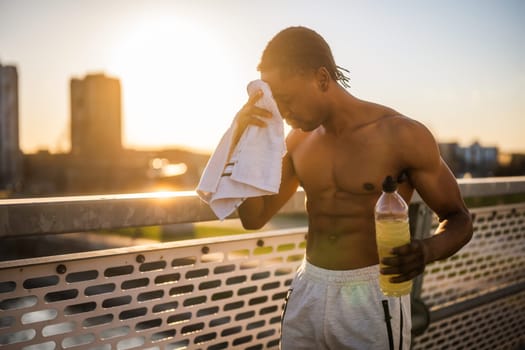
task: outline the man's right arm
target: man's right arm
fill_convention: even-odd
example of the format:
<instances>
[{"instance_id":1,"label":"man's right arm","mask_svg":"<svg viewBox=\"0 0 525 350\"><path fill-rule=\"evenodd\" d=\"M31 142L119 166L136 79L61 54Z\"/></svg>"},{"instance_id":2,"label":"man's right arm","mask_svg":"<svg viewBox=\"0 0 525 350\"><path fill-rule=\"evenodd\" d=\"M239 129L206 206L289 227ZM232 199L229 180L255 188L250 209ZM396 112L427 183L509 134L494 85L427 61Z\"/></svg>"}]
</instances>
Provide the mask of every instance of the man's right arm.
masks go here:
<instances>
[{"instance_id":1,"label":"man's right arm","mask_svg":"<svg viewBox=\"0 0 525 350\"><path fill-rule=\"evenodd\" d=\"M291 158L289 153L286 153L282 161L282 172L280 189L278 194L265 196L248 198L239 206L238 211L241 222L244 228L253 230L258 229L264 226L279 210L291 197L296 191L299 185L299 182L295 174Z\"/></svg>"},{"instance_id":2,"label":"man's right arm","mask_svg":"<svg viewBox=\"0 0 525 350\"><path fill-rule=\"evenodd\" d=\"M286 141L288 151L282 159L282 167L281 184L278 194L265 196L248 198L239 206L238 211L241 222L245 229L258 229L265 225L273 216L289 199L296 191L299 185L299 181L296 177L291 158L290 151L293 143L290 140L295 139L293 130L288 136ZM260 127L266 127L266 123L263 118L272 118L272 113L254 105L263 95L262 90L256 93L251 95L246 103L237 114L237 123L236 132L233 139L230 155L245 129L249 125L254 125ZM262 117L262 119L257 118Z\"/></svg>"}]
</instances>

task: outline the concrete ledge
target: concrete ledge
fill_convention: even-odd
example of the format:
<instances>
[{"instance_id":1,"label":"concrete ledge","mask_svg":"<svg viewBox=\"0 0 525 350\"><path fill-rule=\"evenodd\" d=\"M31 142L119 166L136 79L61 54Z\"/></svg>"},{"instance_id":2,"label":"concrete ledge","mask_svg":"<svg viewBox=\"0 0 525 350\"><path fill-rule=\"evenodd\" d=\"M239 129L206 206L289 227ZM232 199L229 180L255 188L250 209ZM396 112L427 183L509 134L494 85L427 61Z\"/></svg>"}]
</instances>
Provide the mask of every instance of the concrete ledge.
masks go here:
<instances>
[{"instance_id":1,"label":"concrete ledge","mask_svg":"<svg viewBox=\"0 0 525 350\"><path fill-rule=\"evenodd\" d=\"M80 232L127 227L189 223L216 220L215 216L206 203L202 202L192 190L184 192L171 192L60 197L16 199L0 200L0 237L57 233ZM525 193L525 177L510 177L505 178L491 178L460 180L459 185L464 197L486 196ZM305 213L305 195L304 191L298 191L282 209L280 213ZM411 203L418 203L422 201L416 193ZM237 217L235 213L231 218Z\"/></svg>"}]
</instances>

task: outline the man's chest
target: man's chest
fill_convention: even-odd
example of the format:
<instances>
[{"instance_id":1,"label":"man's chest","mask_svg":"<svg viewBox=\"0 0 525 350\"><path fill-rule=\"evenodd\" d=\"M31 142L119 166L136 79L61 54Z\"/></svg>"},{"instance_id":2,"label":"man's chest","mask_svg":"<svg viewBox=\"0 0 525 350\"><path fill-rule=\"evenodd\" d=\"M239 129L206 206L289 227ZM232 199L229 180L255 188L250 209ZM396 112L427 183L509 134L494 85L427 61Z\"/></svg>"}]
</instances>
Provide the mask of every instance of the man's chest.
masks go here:
<instances>
[{"instance_id":1,"label":"man's chest","mask_svg":"<svg viewBox=\"0 0 525 350\"><path fill-rule=\"evenodd\" d=\"M337 194L338 193L367 194L380 191L382 181L388 175L396 177L401 173L402 165L396 152L387 145L379 140L364 136L337 140L313 135L304 140L293 152L292 157L295 171L303 187L308 192Z\"/></svg>"}]
</instances>

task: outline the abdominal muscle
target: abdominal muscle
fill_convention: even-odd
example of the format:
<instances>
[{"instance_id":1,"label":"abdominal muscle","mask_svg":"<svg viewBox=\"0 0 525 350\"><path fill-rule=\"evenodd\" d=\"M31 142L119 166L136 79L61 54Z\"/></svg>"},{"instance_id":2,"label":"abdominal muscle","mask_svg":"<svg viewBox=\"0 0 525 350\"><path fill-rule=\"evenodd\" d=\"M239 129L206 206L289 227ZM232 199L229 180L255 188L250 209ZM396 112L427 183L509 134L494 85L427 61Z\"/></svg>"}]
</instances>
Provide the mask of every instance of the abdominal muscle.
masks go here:
<instances>
[{"instance_id":1,"label":"abdominal muscle","mask_svg":"<svg viewBox=\"0 0 525 350\"><path fill-rule=\"evenodd\" d=\"M375 226L373 212L375 198L369 200L362 198L358 201L348 199L344 200L332 198L326 199L308 200L309 227L307 239L306 257L309 262L319 267L332 270L346 270L360 268L378 264L378 257L375 236Z\"/></svg>"}]
</instances>

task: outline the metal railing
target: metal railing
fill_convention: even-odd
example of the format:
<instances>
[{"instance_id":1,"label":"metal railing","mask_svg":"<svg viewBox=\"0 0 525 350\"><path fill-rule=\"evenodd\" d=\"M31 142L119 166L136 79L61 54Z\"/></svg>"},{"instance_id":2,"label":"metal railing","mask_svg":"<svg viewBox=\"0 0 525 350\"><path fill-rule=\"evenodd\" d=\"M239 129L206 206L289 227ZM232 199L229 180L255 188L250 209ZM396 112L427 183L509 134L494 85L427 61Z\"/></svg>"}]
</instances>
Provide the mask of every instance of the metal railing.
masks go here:
<instances>
[{"instance_id":1,"label":"metal railing","mask_svg":"<svg viewBox=\"0 0 525 350\"><path fill-rule=\"evenodd\" d=\"M281 312L286 292L304 253L306 226L291 229L236 235L0 262L0 347L8 349L249 349L278 348ZM413 295L414 349L516 349L524 345L525 303L525 200L515 203L473 208L475 233L472 241L452 258L429 265L422 277L416 282ZM213 212L191 192L177 193L0 200L0 238L141 226L200 222L214 219ZM525 177L513 178L496 178L459 181L464 198L525 194ZM411 230L416 237L425 237L431 234L436 220L416 195L411 204ZM304 213L304 193L298 191L281 213Z\"/></svg>"}]
</instances>

